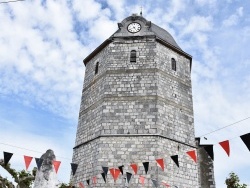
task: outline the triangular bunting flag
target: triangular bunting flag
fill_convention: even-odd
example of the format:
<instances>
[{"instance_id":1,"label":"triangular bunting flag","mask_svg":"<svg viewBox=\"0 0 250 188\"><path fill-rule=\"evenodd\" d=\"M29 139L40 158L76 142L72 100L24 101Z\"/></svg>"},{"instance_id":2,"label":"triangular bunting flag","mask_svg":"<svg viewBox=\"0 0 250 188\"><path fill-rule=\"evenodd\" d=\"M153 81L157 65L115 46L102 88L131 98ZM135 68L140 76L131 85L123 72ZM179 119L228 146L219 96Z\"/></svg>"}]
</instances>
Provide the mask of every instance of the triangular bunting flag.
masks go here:
<instances>
[{"instance_id":1,"label":"triangular bunting flag","mask_svg":"<svg viewBox=\"0 0 250 188\"><path fill-rule=\"evenodd\" d=\"M30 164L33 158L34 157L26 156L24 154L24 158L26 169L27 171L28 169Z\"/></svg>"},{"instance_id":2,"label":"triangular bunting flag","mask_svg":"<svg viewBox=\"0 0 250 188\"><path fill-rule=\"evenodd\" d=\"M82 182L80 182L79 185L80 188L84 188L84 186Z\"/></svg>"},{"instance_id":3,"label":"triangular bunting flag","mask_svg":"<svg viewBox=\"0 0 250 188\"><path fill-rule=\"evenodd\" d=\"M108 169L108 167L104 167L102 166L103 171L105 175L106 177L107 175L109 167Z\"/></svg>"},{"instance_id":4,"label":"triangular bunting flag","mask_svg":"<svg viewBox=\"0 0 250 188\"><path fill-rule=\"evenodd\" d=\"M93 184L95 185L97 182L97 177L95 175L92 179Z\"/></svg>"},{"instance_id":5,"label":"triangular bunting flag","mask_svg":"<svg viewBox=\"0 0 250 188\"><path fill-rule=\"evenodd\" d=\"M138 170L137 164L132 164L130 165L133 170L136 175Z\"/></svg>"},{"instance_id":6,"label":"triangular bunting flag","mask_svg":"<svg viewBox=\"0 0 250 188\"><path fill-rule=\"evenodd\" d=\"M155 180L151 179L153 183L153 184L156 188L158 186L158 182Z\"/></svg>"},{"instance_id":7,"label":"triangular bunting flag","mask_svg":"<svg viewBox=\"0 0 250 188\"><path fill-rule=\"evenodd\" d=\"M230 156L230 149L229 140L224 140L226 141L220 142L219 143L223 149L224 149L228 156Z\"/></svg>"},{"instance_id":8,"label":"triangular bunting flag","mask_svg":"<svg viewBox=\"0 0 250 188\"><path fill-rule=\"evenodd\" d=\"M156 159L156 161L159 165L164 172L164 159Z\"/></svg>"},{"instance_id":9,"label":"triangular bunting flag","mask_svg":"<svg viewBox=\"0 0 250 188\"><path fill-rule=\"evenodd\" d=\"M118 178L121 172L120 173L120 169L114 169L114 182L115 180L115 183Z\"/></svg>"},{"instance_id":10,"label":"triangular bunting flag","mask_svg":"<svg viewBox=\"0 0 250 188\"><path fill-rule=\"evenodd\" d=\"M142 185L144 185L145 181L145 177L141 176L139 176L139 180Z\"/></svg>"},{"instance_id":11,"label":"triangular bunting flag","mask_svg":"<svg viewBox=\"0 0 250 188\"><path fill-rule=\"evenodd\" d=\"M166 183L162 182L163 185L167 187L170 187L170 185Z\"/></svg>"},{"instance_id":12,"label":"triangular bunting flag","mask_svg":"<svg viewBox=\"0 0 250 188\"><path fill-rule=\"evenodd\" d=\"M112 169L109 169L112 176L114 177L114 172L115 174L114 169L115 168L110 168Z\"/></svg>"},{"instance_id":13,"label":"triangular bunting flag","mask_svg":"<svg viewBox=\"0 0 250 188\"><path fill-rule=\"evenodd\" d=\"M105 181L106 184L106 176L104 172L100 174L102 175L104 181Z\"/></svg>"},{"instance_id":14,"label":"triangular bunting flag","mask_svg":"<svg viewBox=\"0 0 250 188\"><path fill-rule=\"evenodd\" d=\"M37 166L37 167L39 171L42 165L43 161L43 159L42 158L35 158L35 159Z\"/></svg>"},{"instance_id":15,"label":"triangular bunting flag","mask_svg":"<svg viewBox=\"0 0 250 188\"><path fill-rule=\"evenodd\" d=\"M75 175L78 165L79 164L71 163L71 168L73 176Z\"/></svg>"},{"instance_id":16,"label":"triangular bunting flag","mask_svg":"<svg viewBox=\"0 0 250 188\"><path fill-rule=\"evenodd\" d=\"M240 136L243 142L244 142L250 152L250 133Z\"/></svg>"},{"instance_id":17,"label":"triangular bunting flag","mask_svg":"<svg viewBox=\"0 0 250 188\"><path fill-rule=\"evenodd\" d=\"M123 175L123 169L124 165L118 167L122 175Z\"/></svg>"},{"instance_id":18,"label":"triangular bunting flag","mask_svg":"<svg viewBox=\"0 0 250 188\"><path fill-rule=\"evenodd\" d=\"M146 174L147 174L149 167L149 162L143 162L143 164Z\"/></svg>"},{"instance_id":19,"label":"triangular bunting flag","mask_svg":"<svg viewBox=\"0 0 250 188\"><path fill-rule=\"evenodd\" d=\"M214 159L214 154L213 149L213 145L204 145L204 148L207 153L211 158L213 161Z\"/></svg>"},{"instance_id":20,"label":"triangular bunting flag","mask_svg":"<svg viewBox=\"0 0 250 188\"><path fill-rule=\"evenodd\" d=\"M191 151L186 152L197 164L197 160L196 151L195 150L191 150Z\"/></svg>"},{"instance_id":21,"label":"triangular bunting flag","mask_svg":"<svg viewBox=\"0 0 250 188\"><path fill-rule=\"evenodd\" d=\"M128 172L126 172L126 174L128 185L130 181L130 180L132 176L132 174Z\"/></svg>"},{"instance_id":22,"label":"triangular bunting flag","mask_svg":"<svg viewBox=\"0 0 250 188\"><path fill-rule=\"evenodd\" d=\"M170 157L172 158L172 159L179 168L178 155L175 155Z\"/></svg>"},{"instance_id":23,"label":"triangular bunting flag","mask_svg":"<svg viewBox=\"0 0 250 188\"><path fill-rule=\"evenodd\" d=\"M62 163L59 161L55 161L54 159L53 163L56 174L57 173L60 165Z\"/></svg>"},{"instance_id":24,"label":"triangular bunting flag","mask_svg":"<svg viewBox=\"0 0 250 188\"><path fill-rule=\"evenodd\" d=\"M10 160L13 155L13 153L3 152L4 158L4 165L6 166Z\"/></svg>"},{"instance_id":25,"label":"triangular bunting flag","mask_svg":"<svg viewBox=\"0 0 250 188\"><path fill-rule=\"evenodd\" d=\"M86 180L87 184L90 185L90 180L88 180L90 179Z\"/></svg>"},{"instance_id":26,"label":"triangular bunting flag","mask_svg":"<svg viewBox=\"0 0 250 188\"><path fill-rule=\"evenodd\" d=\"M115 182L116 182L116 181L120 174L120 170L118 169L113 168L109 170L111 171L110 172L113 177Z\"/></svg>"}]
</instances>

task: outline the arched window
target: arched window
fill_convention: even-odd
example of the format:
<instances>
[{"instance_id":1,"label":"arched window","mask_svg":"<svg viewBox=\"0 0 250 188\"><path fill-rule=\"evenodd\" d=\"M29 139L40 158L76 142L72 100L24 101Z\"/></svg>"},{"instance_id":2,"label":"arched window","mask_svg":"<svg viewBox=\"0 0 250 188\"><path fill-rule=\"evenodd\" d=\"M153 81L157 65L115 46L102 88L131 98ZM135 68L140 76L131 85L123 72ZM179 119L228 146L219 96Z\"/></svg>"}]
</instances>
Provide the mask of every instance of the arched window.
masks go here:
<instances>
[{"instance_id":1,"label":"arched window","mask_svg":"<svg viewBox=\"0 0 250 188\"><path fill-rule=\"evenodd\" d=\"M99 64L99 62L97 62L95 68L95 75L98 74Z\"/></svg>"},{"instance_id":2,"label":"arched window","mask_svg":"<svg viewBox=\"0 0 250 188\"><path fill-rule=\"evenodd\" d=\"M171 64L172 70L176 71L176 61L173 57L171 60Z\"/></svg>"},{"instance_id":3,"label":"arched window","mask_svg":"<svg viewBox=\"0 0 250 188\"><path fill-rule=\"evenodd\" d=\"M134 50L133 49L130 53L130 62L136 62L136 51Z\"/></svg>"}]
</instances>

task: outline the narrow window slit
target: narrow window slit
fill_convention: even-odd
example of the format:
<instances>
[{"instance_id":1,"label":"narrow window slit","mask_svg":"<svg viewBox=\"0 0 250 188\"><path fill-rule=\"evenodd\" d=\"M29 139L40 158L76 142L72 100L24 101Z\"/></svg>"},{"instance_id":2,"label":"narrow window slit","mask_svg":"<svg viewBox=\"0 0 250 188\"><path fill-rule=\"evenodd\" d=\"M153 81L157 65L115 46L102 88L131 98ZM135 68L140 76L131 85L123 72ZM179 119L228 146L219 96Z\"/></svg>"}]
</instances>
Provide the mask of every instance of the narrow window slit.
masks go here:
<instances>
[{"instance_id":1,"label":"narrow window slit","mask_svg":"<svg viewBox=\"0 0 250 188\"><path fill-rule=\"evenodd\" d=\"M97 62L95 68L95 75L98 74L99 64L99 62Z\"/></svg>"},{"instance_id":2,"label":"narrow window slit","mask_svg":"<svg viewBox=\"0 0 250 188\"><path fill-rule=\"evenodd\" d=\"M133 49L130 53L130 62L136 62L136 51L134 50Z\"/></svg>"},{"instance_id":3,"label":"narrow window slit","mask_svg":"<svg viewBox=\"0 0 250 188\"><path fill-rule=\"evenodd\" d=\"M176 71L176 61L173 57L171 60L171 64L172 70Z\"/></svg>"}]
</instances>

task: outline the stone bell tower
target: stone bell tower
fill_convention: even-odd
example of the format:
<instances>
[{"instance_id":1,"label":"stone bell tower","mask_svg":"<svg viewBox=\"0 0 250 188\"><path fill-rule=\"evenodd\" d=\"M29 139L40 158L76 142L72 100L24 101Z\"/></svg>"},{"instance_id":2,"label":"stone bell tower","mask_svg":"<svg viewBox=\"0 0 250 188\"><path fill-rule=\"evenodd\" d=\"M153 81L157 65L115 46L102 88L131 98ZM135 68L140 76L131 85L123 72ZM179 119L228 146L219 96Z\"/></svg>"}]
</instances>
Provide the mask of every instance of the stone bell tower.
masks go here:
<instances>
[{"instance_id":1,"label":"stone bell tower","mask_svg":"<svg viewBox=\"0 0 250 188\"><path fill-rule=\"evenodd\" d=\"M165 30L141 16L133 15L128 17L118 24L118 29L111 37L106 40L83 60L86 68L76 139L73 156L73 162L79 165L75 175L71 177L75 186L80 182L86 182L89 178L91 187L110 188L128 187L132 188L145 187L154 187L150 179L156 179L159 183L165 181L172 187L191 188L199 187L198 174L198 167L185 153L196 148L195 141L191 81L191 73L192 57L181 49L170 34ZM103 166L111 168L116 168L124 164L124 173L129 172L133 174L129 187L122 174L115 183L111 175L107 175L107 183L104 182L101 175ZM163 172L154 161L159 158L164 158L166 168ZM136 163L140 167L136 176L130 166L131 163ZM174 154L179 156L179 169L171 158ZM145 177L145 186L140 185L138 179L141 174ZM149 162L149 170L146 175L142 162ZM97 184L93 185L91 179L97 175Z\"/></svg>"}]
</instances>

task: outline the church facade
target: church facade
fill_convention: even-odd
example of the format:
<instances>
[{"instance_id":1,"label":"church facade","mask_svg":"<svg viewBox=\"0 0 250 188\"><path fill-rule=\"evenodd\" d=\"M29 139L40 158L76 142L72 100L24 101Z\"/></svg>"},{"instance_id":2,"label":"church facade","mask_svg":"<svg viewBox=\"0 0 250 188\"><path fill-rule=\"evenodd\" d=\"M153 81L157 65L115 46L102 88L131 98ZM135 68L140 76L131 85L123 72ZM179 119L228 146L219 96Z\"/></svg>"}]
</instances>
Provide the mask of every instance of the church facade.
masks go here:
<instances>
[{"instance_id":1,"label":"church facade","mask_svg":"<svg viewBox=\"0 0 250 188\"><path fill-rule=\"evenodd\" d=\"M187 188L201 187L200 177L200 167L185 153L197 149L197 145L195 141L191 79L192 57L181 49L170 34L165 30L141 16L133 15L128 17L118 24L118 30L91 53L84 61L86 68L76 139L73 155L73 163L78 164L78 169L72 179L73 184L78 186L79 181L86 185L86 180L90 181L91 187L112 188L129 187L133 188L146 187L156 187L152 180L158 183L157 187L164 187L161 182L165 182L172 187ZM106 177L106 183L101 175L104 167L119 169L122 165L123 171L115 182L109 171ZM165 166L164 172L157 164L156 159L163 159ZM126 179L126 172L133 174L130 183ZM136 164L139 170L135 173L130 164ZM145 172L144 162L149 162L148 173ZM145 185L141 184L140 179L141 175L145 180ZM213 188L212 184L203 187ZM176 155L178 160L178 167L176 163ZM98 180L93 182L93 176ZM212 174L205 169L205 173Z\"/></svg>"}]
</instances>

